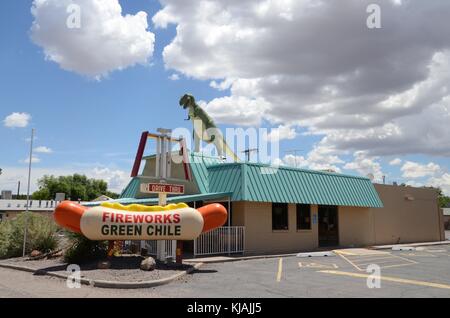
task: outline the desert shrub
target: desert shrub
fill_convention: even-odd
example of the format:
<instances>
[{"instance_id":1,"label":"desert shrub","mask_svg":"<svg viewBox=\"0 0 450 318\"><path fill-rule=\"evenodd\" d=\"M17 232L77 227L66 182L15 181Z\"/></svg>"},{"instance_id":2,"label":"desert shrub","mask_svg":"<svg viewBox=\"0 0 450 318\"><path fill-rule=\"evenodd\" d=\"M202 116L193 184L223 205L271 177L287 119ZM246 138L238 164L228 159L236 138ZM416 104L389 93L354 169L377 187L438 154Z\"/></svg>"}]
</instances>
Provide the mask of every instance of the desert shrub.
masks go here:
<instances>
[{"instance_id":1,"label":"desert shrub","mask_svg":"<svg viewBox=\"0 0 450 318\"><path fill-rule=\"evenodd\" d=\"M66 233L70 241L70 245L68 249L64 252L64 258L65 262L73 264L78 263L99 259L106 257L108 245L107 241L92 241L80 234L69 232Z\"/></svg>"},{"instance_id":2,"label":"desert shrub","mask_svg":"<svg viewBox=\"0 0 450 318\"><path fill-rule=\"evenodd\" d=\"M57 230L56 224L48 217L35 213L28 212L28 225L26 251L27 254L34 250L38 250L44 253L54 250L57 246L57 240L55 235ZM20 213L15 219L3 221L0 225L0 258L6 258L22 256L23 246L24 230L26 213Z\"/></svg>"}]
</instances>

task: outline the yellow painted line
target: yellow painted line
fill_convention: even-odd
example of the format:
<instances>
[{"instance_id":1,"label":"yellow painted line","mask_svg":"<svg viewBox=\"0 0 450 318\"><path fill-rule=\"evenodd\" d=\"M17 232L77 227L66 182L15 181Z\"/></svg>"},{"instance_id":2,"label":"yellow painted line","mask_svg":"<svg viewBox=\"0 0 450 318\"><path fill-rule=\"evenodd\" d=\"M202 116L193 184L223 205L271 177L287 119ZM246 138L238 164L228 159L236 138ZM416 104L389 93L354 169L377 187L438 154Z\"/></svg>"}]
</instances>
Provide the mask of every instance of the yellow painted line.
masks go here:
<instances>
[{"instance_id":1,"label":"yellow painted line","mask_svg":"<svg viewBox=\"0 0 450 318\"><path fill-rule=\"evenodd\" d=\"M435 255L430 253L424 254L407 253L401 253L400 255L411 257L438 257Z\"/></svg>"},{"instance_id":2,"label":"yellow painted line","mask_svg":"<svg viewBox=\"0 0 450 318\"><path fill-rule=\"evenodd\" d=\"M322 273L331 274L345 276L360 278L378 278L381 280L406 284L421 286L436 288L445 289L450 289L450 285L423 281L413 280L394 277L384 276L378 276L358 273L344 272L340 271L324 270L318 272Z\"/></svg>"},{"instance_id":3,"label":"yellow painted line","mask_svg":"<svg viewBox=\"0 0 450 318\"><path fill-rule=\"evenodd\" d=\"M408 266L418 264L416 263L405 263L401 264L396 264L392 265L380 266L380 268L390 268L397 267Z\"/></svg>"},{"instance_id":4,"label":"yellow painted line","mask_svg":"<svg viewBox=\"0 0 450 318\"><path fill-rule=\"evenodd\" d=\"M358 264L359 267L365 267L372 264L379 265L380 267L384 267L383 263L384 264L386 264L386 266L389 266L389 264L394 265L399 265L408 264L412 264L410 263L405 263L407 262L398 263L400 262L394 259L388 259L390 260L385 260L377 262L359 263Z\"/></svg>"},{"instance_id":5,"label":"yellow painted line","mask_svg":"<svg viewBox=\"0 0 450 318\"><path fill-rule=\"evenodd\" d=\"M363 265L358 262L369 262L378 261L386 259L391 259L393 258L392 255L388 255L384 256L375 258L368 258L370 259L365 258L356 260L352 260L359 265Z\"/></svg>"},{"instance_id":6,"label":"yellow painted line","mask_svg":"<svg viewBox=\"0 0 450 318\"><path fill-rule=\"evenodd\" d=\"M335 253L341 253L345 255L352 256L367 257L381 255L389 254L388 252L382 251L376 251L367 249L363 249L357 248L359 249L346 249L334 250Z\"/></svg>"},{"instance_id":7,"label":"yellow painted line","mask_svg":"<svg viewBox=\"0 0 450 318\"><path fill-rule=\"evenodd\" d=\"M350 256L355 256L359 254L351 253L352 252L339 251L335 250L337 251L333 251L336 253Z\"/></svg>"},{"instance_id":8,"label":"yellow painted line","mask_svg":"<svg viewBox=\"0 0 450 318\"><path fill-rule=\"evenodd\" d=\"M314 268L331 269L335 269L339 268L339 266L333 263L334 264L330 264L312 263L305 263L299 262L298 264L299 268Z\"/></svg>"},{"instance_id":9,"label":"yellow painted line","mask_svg":"<svg viewBox=\"0 0 450 318\"><path fill-rule=\"evenodd\" d=\"M424 252L428 252L439 253L443 253L447 252L447 250L441 249L434 249L436 250L430 249L425 249Z\"/></svg>"},{"instance_id":10,"label":"yellow painted line","mask_svg":"<svg viewBox=\"0 0 450 318\"><path fill-rule=\"evenodd\" d=\"M393 257L396 257L402 259L406 261L414 264L418 264L418 262L411 260L407 258L402 257L397 255L393 255Z\"/></svg>"},{"instance_id":11,"label":"yellow painted line","mask_svg":"<svg viewBox=\"0 0 450 318\"><path fill-rule=\"evenodd\" d=\"M277 280L276 278L277 282L279 282L281 281L282 271L283 259L281 258L280 257L278 265Z\"/></svg>"},{"instance_id":12,"label":"yellow painted line","mask_svg":"<svg viewBox=\"0 0 450 318\"><path fill-rule=\"evenodd\" d=\"M341 254L341 251L337 251L336 253L345 260L358 270L360 271L364 271L360 268L346 257L345 256Z\"/></svg>"}]
</instances>

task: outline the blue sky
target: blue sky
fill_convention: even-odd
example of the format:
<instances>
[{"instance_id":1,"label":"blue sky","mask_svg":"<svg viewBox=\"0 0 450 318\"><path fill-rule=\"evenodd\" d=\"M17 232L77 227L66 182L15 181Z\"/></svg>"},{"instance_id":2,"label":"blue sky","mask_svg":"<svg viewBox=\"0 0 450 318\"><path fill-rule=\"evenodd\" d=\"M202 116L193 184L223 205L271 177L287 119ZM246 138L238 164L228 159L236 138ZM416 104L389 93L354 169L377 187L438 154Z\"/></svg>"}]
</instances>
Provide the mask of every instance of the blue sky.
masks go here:
<instances>
[{"instance_id":1,"label":"blue sky","mask_svg":"<svg viewBox=\"0 0 450 318\"><path fill-rule=\"evenodd\" d=\"M180 51L187 60L175 60L171 50L163 56L163 49L182 34L182 30L176 32L177 25L189 29L193 22L174 4L170 17L160 14L159 20L151 19L159 12L165 12L159 1L147 0L121 1L122 15L135 15L142 10L147 13L148 31L155 35L154 50L145 63L127 67L121 70L111 69L106 76L96 78L65 69L45 54L45 44L38 44L31 39L31 27L35 17L31 14L32 1L14 0L0 2L0 39L2 43L0 53L0 166L4 172L0 179L0 189L15 189L17 180L25 181L29 137L31 128L37 129L36 147L46 147L52 150L48 153L35 153L40 162L34 162L33 189L37 178L46 173L62 174L76 172L86 173L91 176L105 178L110 181L112 190L117 191L127 182L140 134L144 130L155 131L159 127L190 127L190 123L185 121L186 113L178 105L179 97L188 92L205 102L210 113L223 127L233 126L233 116L217 111L217 107L234 107L222 102L228 96L234 98L242 89L237 81L221 90L211 86L212 79L218 82L228 79L259 80L264 76L256 74L246 75L235 71L236 56L224 49L219 61L230 61L230 67L225 63L217 70L209 65L202 67L202 59L207 60L212 56L198 57L199 52L192 53L184 46ZM244 95L256 102L249 106L240 106L241 114L261 101L262 108L272 110L259 121L261 127L273 128L287 126L295 136L282 137L280 149L280 160L292 164L292 158L286 157L288 150L296 149L300 166L307 168L334 168L341 172L359 175L375 174L378 179L380 175L386 175L389 182L395 181L418 185L438 185L450 192L450 175L446 178L450 161L446 153L415 149L395 152L395 142L387 150L380 146L380 151L371 153L367 145L342 145L330 151L329 141L338 132L352 131L353 127L334 128L333 133L301 121L306 120L313 122L318 118L304 119L302 114L292 123L282 117L286 110L311 106L295 103L279 106L269 97ZM32 118L25 127L9 127L4 120L13 113L27 113ZM216 56L221 54L221 47L215 47L215 34L210 45ZM396 165L388 164L395 158L401 159ZM168 79L173 74L178 74L179 80ZM230 15L239 11L228 7ZM192 38L192 43L202 38ZM200 20L197 29L203 27ZM194 68L196 62L200 67ZM210 72L202 71L209 68Z\"/></svg>"}]
</instances>

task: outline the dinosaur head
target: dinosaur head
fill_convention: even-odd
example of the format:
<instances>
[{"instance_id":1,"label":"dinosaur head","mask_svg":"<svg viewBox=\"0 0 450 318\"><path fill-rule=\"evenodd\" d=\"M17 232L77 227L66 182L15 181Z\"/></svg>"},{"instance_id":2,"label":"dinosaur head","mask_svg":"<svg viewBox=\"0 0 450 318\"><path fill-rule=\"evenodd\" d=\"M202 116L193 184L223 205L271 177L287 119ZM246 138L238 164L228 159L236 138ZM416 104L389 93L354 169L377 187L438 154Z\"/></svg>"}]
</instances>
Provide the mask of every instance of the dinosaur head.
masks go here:
<instances>
[{"instance_id":1,"label":"dinosaur head","mask_svg":"<svg viewBox=\"0 0 450 318\"><path fill-rule=\"evenodd\" d=\"M189 94L185 94L180 100L179 104L185 109L190 107L194 107L194 109L196 105L194 96L193 96Z\"/></svg>"}]
</instances>

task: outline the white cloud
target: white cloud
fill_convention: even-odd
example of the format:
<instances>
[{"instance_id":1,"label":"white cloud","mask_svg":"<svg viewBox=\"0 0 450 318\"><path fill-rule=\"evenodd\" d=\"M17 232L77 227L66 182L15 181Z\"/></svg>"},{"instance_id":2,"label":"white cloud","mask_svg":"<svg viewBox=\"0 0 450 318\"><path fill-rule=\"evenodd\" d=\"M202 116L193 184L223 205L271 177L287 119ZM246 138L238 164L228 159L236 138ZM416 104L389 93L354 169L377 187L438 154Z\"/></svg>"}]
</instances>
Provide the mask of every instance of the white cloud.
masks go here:
<instances>
[{"instance_id":1,"label":"white cloud","mask_svg":"<svg viewBox=\"0 0 450 318\"><path fill-rule=\"evenodd\" d=\"M404 164L401 168L403 178L419 178L423 177L434 176L441 171L441 167L438 165L432 162L425 164L416 163L416 162L407 161Z\"/></svg>"},{"instance_id":2,"label":"white cloud","mask_svg":"<svg viewBox=\"0 0 450 318\"><path fill-rule=\"evenodd\" d=\"M402 162L403 161L399 158L396 158L392 160L389 162L389 165L396 166L401 164Z\"/></svg>"},{"instance_id":3,"label":"white cloud","mask_svg":"<svg viewBox=\"0 0 450 318\"><path fill-rule=\"evenodd\" d=\"M405 184L412 187L422 187L425 185L421 182L414 181L412 180L408 180L410 181L406 181Z\"/></svg>"},{"instance_id":4,"label":"white cloud","mask_svg":"<svg viewBox=\"0 0 450 318\"><path fill-rule=\"evenodd\" d=\"M357 171L360 175L366 177L370 175L374 175L374 181L379 182L383 180L383 176L384 174L382 170L381 164L377 160L380 158L368 156L364 151L359 151L354 154L354 161L345 164L344 169Z\"/></svg>"},{"instance_id":5,"label":"white cloud","mask_svg":"<svg viewBox=\"0 0 450 318\"><path fill-rule=\"evenodd\" d=\"M232 85L235 80L236 79L227 79L220 82L218 82L214 80L210 82L210 87L214 88L220 91L223 91L229 89Z\"/></svg>"},{"instance_id":6,"label":"white cloud","mask_svg":"<svg viewBox=\"0 0 450 318\"><path fill-rule=\"evenodd\" d=\"M171 43L164 48L163 55L166 66L190 77L211 81L209 85L221 91L230 90L230 95L213 101L215 106L210 111L214 118L225 123L231 123L240 118L239 124L253 124L267 119L273 124L304 126L312 133L324 136L322 146L348 151L363 151L372 156L416 154L450 155L450 85L450 39L445 31L449 27L450 3L444 0L417 1L381 0L377 3L383 8L383 29L374 31L366 28L366 9L371 0L350 0L345 2L300 0L248 0L244 2L236 0L163 0L161 10L152 18L156 27L164 28L172 23L177 25L177 34ZM253 115L248 118L239 116L233 107L236 101L241 102L237 108Z\"/></svg>"},{"instance_id":7,"label":"white cloud","mask_svg":"<svg viewBox=\"0 0 450 318\"><path fill-rule=\"evenodd\" d=\"M309 164L307 160L306 160L304 156L298 156L291 154L285 156L284 157L281 161L279 160L275 161L279 164L283 164L294 167L301 168L307 168Z\"/></svg>"},{"instance_id":8,"label":"white cloud","mask_svg":"<svg viewBox=\"0 0 450 318\"><path fill-rule=\"evenodd\" d=\"M199 104L204 107L207 112L211 114L214 119L219 123L224 123L245 126L259 126L261 122L263 113L262 110L269 106L267 104L263 99L250 99L243 97L225 96L227 97L216 98L206 104L204 102Z\"/></svg>"},{"instance_id":9,"label":"white cloud","mask_svg":"<svg viewBox=\"0 0 450 318\"><path fill-rule=\"evenodd\" d=\"M101 179L107 182L110 190L120 194L122 190L123 190L130 180L129 173L121 170L116 169L112 169L105 167L96 167L87 173L89 177L97 179Z\"/></svg>"},{"instance_id":10,"label":"white cloud","mask_svg":"<svg viewBox=\"0 0 450 318\"><path fill-rule=\"evenodd\" d=\"M178 74L174 73L172 74L168 77L168 78L173 81L176 81L180 79L180 76Z\"/></svg>"},{"instance_id":11,"label":"white cloud","mask_svg":"<svg viewBox=\"0 0 450 318\"><path fill-rule=\"evenodd\" d=\"M281 125L276 128L272 128L267 136L267 141L272 142L278 142L282 140L291 140L296 138L297 134L296 129L289 126Z\"/></svg>"},{"instance_id":12,"label":"white cloud","mask_svg":"<svg viewBox=\"0 0 450 318\"><path fill-rule=\"evenodd\" d=\"M50 148L45 146L40 146L35 148L34 147L34 152L39 153L49 154L53 152L54 151Z\"/></svg>"},{"instance_id":13,"label":"white cloud","mask_svg":"<svg viewBox=\"0 0 450 318\"><path fill-rule=\"evenodd\" d=\"M146 64L153 53L155 37L153 33L148 31L147 14L141 11L134 15L122 15L122 9L118 0L34 0L31 11L34 19L31 29L31 37L33 41L44 49L46 59L58 63L62 69L95 78L100 78L115 70L121 70L136 64ZM80 28L71 28L67 27L67 21L70 16L66 9L72 4L80 5Z\"/></svg>"},{"instance_id":14,"label":"white cloud","mask_svg":"<svg viewBox=\"0 0 450 318\"><path fill-rule=\"evenodd\" d=\"M3 121L4 125L9 128L22 128L27 127L31 119L32 118L30 114L26 113L22 113L14 112L6 117Z\"/></svg>"},{"instance_id":15,"label":"white cloud","mask_svg":"<svg viewBox=\"0 0 450 318\"><path fill-rule=\"evenodd\" d=\"M439 177L433 177L429 179L427 183L432 186L441 188L443 191L445 195L450 196L450 174L448 173L446 173Z\"/></svg>"},{"instance_id":16,"label":"white cloud","mask_svg":"<svg viewBox=\"0 0 450 318\"><path fill-rule=\"evenodd\" d=\"M42 160L38 157L33 155L31 161L33 163L40 163L41 161ZM30 158L28 157L24 159L19 161L20 163L29 164Z\"/></svg>"},{"instance_id":17,"label":"white cloud","mask_svg":"<svg viewBox=\"0 0 450 318\"><path fill-rule=\"evenodd\" d=\"M332 150L320 146L318 147L314 147L306 156L299 156L291 154L287 155L281 160L276 160L276 163L295 167L300 168L306 168L314 170L329 170L337 172L341 172L341 168L337 165L343 164L345 162L332 152Z\"/></svg>"}]
</instances>

